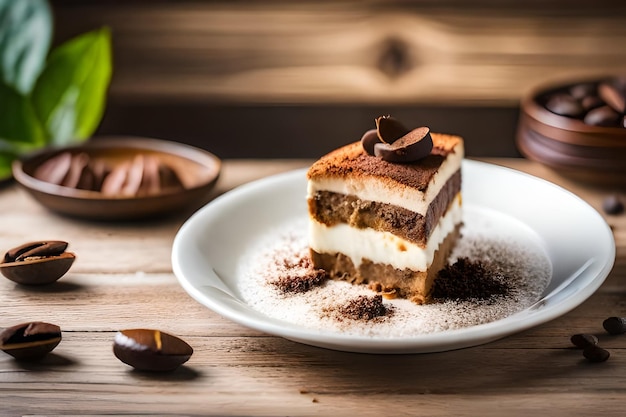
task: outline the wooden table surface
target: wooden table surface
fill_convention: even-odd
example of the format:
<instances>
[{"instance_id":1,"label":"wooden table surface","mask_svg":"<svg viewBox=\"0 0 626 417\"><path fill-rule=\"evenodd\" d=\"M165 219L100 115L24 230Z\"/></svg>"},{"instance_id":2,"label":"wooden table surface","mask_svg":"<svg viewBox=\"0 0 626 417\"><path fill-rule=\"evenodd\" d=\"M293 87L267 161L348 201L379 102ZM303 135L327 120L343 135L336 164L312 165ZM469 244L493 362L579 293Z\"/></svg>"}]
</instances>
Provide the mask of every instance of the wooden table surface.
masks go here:
<instances>
[{"instance_id":1,"label":"wooden table surface","mask_svg":"<svg viewBox=\"0 0 626 417\"><path fill-rule=\"evenodd\" d=\"M190 213L159 221L124 224L103 224L68 219L48 212L17 187L11 185L0 190L0 248L1 252L26 241L46 239L67 240L78 259L68 274L55 284L40 288L21 287L6 279L0 279L0 328L36 319L54 323L62 327L63 340L53 353L36 363L21 363L0 351L0 415L251 415L258 416L303 415L332 415L519 416L542 415L559 416L622 415L626 414L626 336L610 336L604 333L601 321L610 316L626 316L626 216L604 216L614 231L618 254L613 270L598 292L571 313L528 331L482 346L442 353L407 355L373 355L338 352L303 345L236 325L195 302L182 290L171 270L170 255L174 235ZM171 373L155 374L138 372L117 360L111 350L116 330L139 327L155 328L181 336L196 350L186 365ZM233 161L226 161L216 194L257 178L307 165L309 161ZM505 165L551 180L579 195L599 211L608 192L568 181L537 164L519 159L491 159L487 161ZM601 344L612 353L605 363L589 363L569 342L570 335L583 332L598 334Z\"/></svg>"}]
</instances>

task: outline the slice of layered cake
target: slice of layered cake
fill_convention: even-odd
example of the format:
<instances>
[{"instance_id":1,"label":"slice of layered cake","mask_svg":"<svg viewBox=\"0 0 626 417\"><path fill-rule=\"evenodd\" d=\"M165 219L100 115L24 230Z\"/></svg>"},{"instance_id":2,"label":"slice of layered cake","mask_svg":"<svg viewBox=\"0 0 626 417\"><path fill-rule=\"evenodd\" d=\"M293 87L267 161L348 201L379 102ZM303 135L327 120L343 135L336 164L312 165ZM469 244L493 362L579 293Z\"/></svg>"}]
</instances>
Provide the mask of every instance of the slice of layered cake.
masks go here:
<instances>
[{"instance_id":1,"label":"slice of layered cake","mask_svg":"<svg viewBox=\"0 0 626 417\"><path fill-rule=\"evenodd\" d=\"M427 302L438 271L443 268L458 237L462 219L461 202L461 164L464 154L463 139L457 136L432 133L425 127L409 130L391 117L381 117L376 120L377 129L366 132L361 141L350 144L331 152L314 163L308 171L309 242L312 261L315 267L325 270L331 278L347 280L355 284L365 284L386 296L407 298L417 303Z\"/></svg>"}]
</instances>

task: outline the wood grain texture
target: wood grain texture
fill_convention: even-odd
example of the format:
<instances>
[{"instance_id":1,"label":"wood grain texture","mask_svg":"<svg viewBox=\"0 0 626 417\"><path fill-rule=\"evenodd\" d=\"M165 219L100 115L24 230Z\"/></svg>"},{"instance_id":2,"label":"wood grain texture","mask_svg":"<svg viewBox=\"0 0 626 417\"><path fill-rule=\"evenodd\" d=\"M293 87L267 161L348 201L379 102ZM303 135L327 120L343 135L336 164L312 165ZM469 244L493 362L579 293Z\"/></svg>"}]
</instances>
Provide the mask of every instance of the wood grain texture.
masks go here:
<instances>
[{"instance_id":1,"label":"wood grain texture","mask_svg":"<svg viewBox=\"0 0 626 417\"><path fill-rule=\"evenodd\" d=\"M549 415L554 416L622 415L626 400L626 336L607 336L600 325L606 317L626 314L626 216L604 216L613 229L617 247L616 265L601 289L575 310L539 327L482 346L443 353L416 355L372 355L344 353L306 346L239 326L208 310L190 298L176 282L169 260L172 240L188 212L160 222L124 224L101 224L71 220L47 212L14 185L0 190L0 249L40 237L66 239L79 257L75 266L58 284L41 288L24 288L4 279L0 280L0 327L31 320L46 320L61 325L64 339L53 353L37 363L21 363L0 352L0 415L198 415L257 416L352 415L507 416ZM114 358L111 346L116 329L135 327L153 327L182 336L196 351L187 364L171 374L138 373ZM226 161L216 195L248 181L279 172L307 166L310 161ZM561 184L597 208L609 192L570 181L535 163L516 159L491 159L487 161L521 170ZM569 336L583 331L597 334L612 356L606 363L590 364L570 345Z\"/></svg>"},{"instance_id":2,"label":"wood grain texture","mask_svg":"<svg viewBox=\"0 0 626 417\"><path fill-rule=\"evenodd\" d=\"M128 100L167 99L256 103L459 103L516 103L527 88L550 77L567 77L626 72L626 6L617 2L533 2L511 1L501 2L415 1L266 2L138 1L106 3L95 1L58 1L54 1L58 40L104 25L112 27L116 67L111 93Z\"/></svg>"}]
</instances>

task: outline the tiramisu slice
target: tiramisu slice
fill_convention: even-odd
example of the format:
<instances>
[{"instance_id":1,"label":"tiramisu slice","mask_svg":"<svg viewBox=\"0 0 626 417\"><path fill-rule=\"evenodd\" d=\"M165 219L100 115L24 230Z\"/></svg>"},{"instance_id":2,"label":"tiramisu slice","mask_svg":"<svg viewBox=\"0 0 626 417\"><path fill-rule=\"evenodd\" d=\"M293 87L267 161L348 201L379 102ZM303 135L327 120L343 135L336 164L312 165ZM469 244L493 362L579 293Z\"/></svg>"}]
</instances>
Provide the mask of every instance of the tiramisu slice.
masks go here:
<instances>
[{"instance_id":1,"label":"tiramisu slice","mask_svg":"<svg viewBox=\"0 0 626 417\"><path fill-rule=\"evenodd\" d=\"M361 141L347 145L328 154L313 164L308 172L308 203L310 218L309 242L311 257L315 267L323 269L334 279L344 279L356 284L365 284L389 297L408 298L417 303L428 302L433 282L439 270L443 268L459 234L462 218L461 203L461 164L464 154L463 139L457 136L430 133L428 127L408 130L391 117L376 118L377 129L366 132Z\"/></svg>"}]
</instances>

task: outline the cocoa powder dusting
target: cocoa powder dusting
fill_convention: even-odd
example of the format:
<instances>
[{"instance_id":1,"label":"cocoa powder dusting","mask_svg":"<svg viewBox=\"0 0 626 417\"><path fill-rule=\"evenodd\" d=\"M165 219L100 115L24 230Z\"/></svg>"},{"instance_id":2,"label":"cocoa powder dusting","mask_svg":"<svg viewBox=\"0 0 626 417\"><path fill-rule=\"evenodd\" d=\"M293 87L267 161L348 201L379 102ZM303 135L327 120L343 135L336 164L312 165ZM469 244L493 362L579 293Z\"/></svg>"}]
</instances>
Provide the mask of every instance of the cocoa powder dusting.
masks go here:
<instances>
[{"instance_id":1,"label":"cocoa powder dusting","mask_svg":"<svg viewBox=\"0 0 626 417\"><path fill-rule=\"evenodd\" d=\"M480 261L473 261L466 257L462 257L452 264L449 264L439 272L437 278L434 283L432 297L436 300L448 299L453 300L486 300L496 296L508 294L510 287L504 282L497 279L497 273L490 271L484 263Z\"/></svg>"},{"instance_id":2,"label":"cocoa powder dusting","mask_svg":"<svg viewBox=\"0 0 626 417\"><path fill-rule=\"evenodd\" d=\"M321 269L315 269L310 258L303 256L298 256L293 258L280 260L278 266L279 273L277 278L269 283L285 294L292 293L304 293L323 284L328 278L326 272Z\"/></svg>"}]
</instances>

